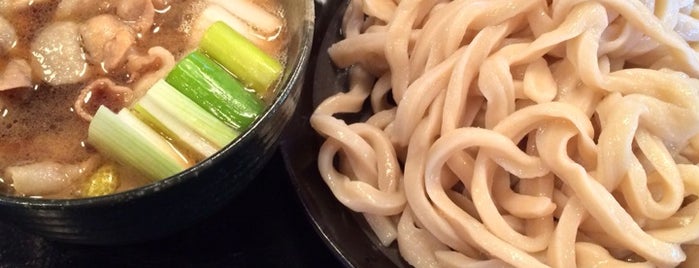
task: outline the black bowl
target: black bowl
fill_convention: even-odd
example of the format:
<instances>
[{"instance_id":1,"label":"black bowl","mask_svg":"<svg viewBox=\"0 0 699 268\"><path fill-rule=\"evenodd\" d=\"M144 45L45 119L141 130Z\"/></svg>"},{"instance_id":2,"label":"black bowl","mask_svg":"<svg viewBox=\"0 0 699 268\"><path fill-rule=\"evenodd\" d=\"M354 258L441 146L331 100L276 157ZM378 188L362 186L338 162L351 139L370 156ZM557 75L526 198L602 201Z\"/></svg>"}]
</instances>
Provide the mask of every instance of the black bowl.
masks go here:
<instances>
[{"instance_id":1,"label":"black bowl","mask_svg":"<svg viewBox=\"0 0 699 268\"><path fill-rule=\"evenodd\" d=\"M314 51L311 57L306 84L307 89L302 92L296 113L289 125L286 134L281 141L280 147L290 178L312 224L320 236L335 255L346 267L411 267L402 258L395 243L388 247L382 246L361 214L351 211L337 200L319 174L317 160L318 152L323 140L311 127L309 121L314 109L326 98L348 87L347 70L336 68L330 60L327 50L332 44L342 39L340 28L343 15L347 7L347 2L339 0L318 0L320 7L317 19Z\"/></svg>"},{"instance_id":2,"label":"black bowl","mask_svg":"<svg viewBox=\"0 0 699 268\"><path fill-rule=\"evenodd\" d=\"M247 131L221 151L195 166L177 175L137 189L97 198L58 200L23 198L0 196L0 220L26 231L57 241L84 244L122 244L146 241L162 237L182 229L211 214L222 207L247 186L274 153L280 134L294 112L301 91L305 70L311 50L314 30L314 4L312 0L282 0L286 13L290 38L288 46L288 62L282 79L280 91L271 105L252 125Z\"/></svg>"}]
</instances>

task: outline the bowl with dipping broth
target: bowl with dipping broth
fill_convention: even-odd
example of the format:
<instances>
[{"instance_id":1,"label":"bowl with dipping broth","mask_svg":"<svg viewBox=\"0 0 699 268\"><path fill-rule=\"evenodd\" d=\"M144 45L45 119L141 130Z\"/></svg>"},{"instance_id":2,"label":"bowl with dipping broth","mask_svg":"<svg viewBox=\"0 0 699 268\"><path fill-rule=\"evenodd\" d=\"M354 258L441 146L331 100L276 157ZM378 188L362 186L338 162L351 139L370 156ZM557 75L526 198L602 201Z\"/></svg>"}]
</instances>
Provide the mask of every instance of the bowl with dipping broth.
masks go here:
<instances>
[{"instance_id":1,"label":"bowl with dipping broth","mask_svg":"<svg viewBox=\"0 0 699 268\"><path fill-rule=\"evenodd\" d=\"M17 79L0 81L0 107L3 125L13 124L4 130L0 162L0 221L56 241L85 244L124 244L156 239L178 231L215 212L245 188L267 162L276 149L277 142L296 107L312 45L314 30L314 4L312 0L246 1L195 0L186 2L187 8L169 1L95 1L91 4L104 14L85 13L72 1L40 1L27 8L13 3L1 4L0 19L0 37L0 61L4 67L3 79L11 69ZM42 101L44 106L59 104L48 100L64 99L71 104L67 107L31 115L49 134L15 134L16 130L31 125L17 113ZM32 41L23 37L22 14L45 12L48 19L31 28ZM64 48L74 47L83 56L53 55L52 43L62 43ZM10 159L8 151L23 154L23 159ZM2 46L4 37L15 38L11 45ZM58 119L41 119L61 114L66 113ZM77 145L62 145L71 140L77 140ZM149 15L138 13L149 9L155 11ZM1 84L8 81L15 83L9 87ZM48 152L60 155L52 159ZM70 157L80 158L71 162Z\"/></svg>"}]
</instances>

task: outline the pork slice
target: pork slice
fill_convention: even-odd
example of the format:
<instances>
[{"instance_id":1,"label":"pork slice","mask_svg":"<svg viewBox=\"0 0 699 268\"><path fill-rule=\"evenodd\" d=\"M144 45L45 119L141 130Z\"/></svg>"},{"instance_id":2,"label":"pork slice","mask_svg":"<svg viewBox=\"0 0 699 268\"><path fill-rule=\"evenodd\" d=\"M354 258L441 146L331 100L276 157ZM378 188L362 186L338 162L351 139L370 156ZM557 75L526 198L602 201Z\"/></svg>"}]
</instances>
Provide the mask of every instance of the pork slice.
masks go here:
<instances>
[{"instance_id":1,"label":"pork slice","mask_svg":"<svg viewBox=\"0 0 699 268\"><path fill-rule=\"evenodd\" d=\"M144 33L150 30L153 24L155 13L154 4L149 0L120 0L117 4L116 9L117 15L132 26L137 33Z\"/></svg>"},{"instance_id":2,"label":"pork slice","mask_svg":"<svg viewBox=\"0 0 699 268\"><path fill-rule=\"evenodd\" d=\"M5 169L5 178L10 180L15 190L19 193L26 196L40 196L53 194L64 191L96 169L100 162L99 157L94 156L83 162L76 164L63 164L51 161L45 161L28 164L9 167Z\"/></svg>"},{"instance_id":3,"label":"pork slice","mask_svg":"<svg viewBox=\"0 0 699 268\"><path fill-rule=\"evenodd\" d=\"M133 98L138 99L146 93L148 89L160 79L165 78L170 71L174 68L176 62L173 55L166 49L162 47L156 46L150 48L147 55L141 55L133 54L129 56L126 67L134 81L132 88L133 90Z\"/></svg>"},{"instance_id":4,"label":"pork slice","mask_svg":"<svg viewBox=\"0 0 699 268\"><path fill-rule=\"evenodd\" d=\"M1 71L0 78L0 91L2 91L19 88L26 88L32 86L31 75L32 70L30 66L25 59L13 59L6 65L5 69Z\"/></svg>"},{"instance_id":5,"label":"pork slice","mask_svg":"<svg viewBox=\"0 0 699 268\"><path fill-rule=\"evenodd\" d=\"M0 14L9 14L16 11L27 8L31 5L36 5L45 3L49 1L50 0L0 0Z\"/></svg>"},{"instance_id":6,"label":"pork slice","mask_svg":"<svg viewBox=\"0 0 699 268\"><path fill-rule=\"evenodd\" d=\"M91 63L102 67L106 73L120 66L125 60L125 56L129 50L136 42L136 35L134 31L117 17L113 15L103 14L90 19L80 26L80 35L82 39L83 45L88 55L88 59Z\"/></svg>"},{"instance_id":7,"label":"pork slice","mask_svg":"<svg viewBox=\"0 0 699 268\"><path fill-rule=\"evenodd\" d=\"M127 87L117 85L111 80L107 78L101 78L92 82L82 89L74 104L74 108L77 114L86 121L91 121L98 108L101 106L105 106L114 111L118 111L132 103L133 98L133 94L131 89Z\"/></svg>"},{"instance_id":8,"label":"pork slice","mask_svg":"<svg viewBox=\"0 0 699 268\"><path fill-rule=\"evenodd\" d=\"M112 5L110 0L62 0L58 5L54 14L54 19L59 20L68 20L68 19L76 21L83 21L97 14L103 13L109 10L111 5Z\"/></svg>"},{"instance_id":9,"label":"pork slice","mask_svg":"<svg viewBox=\"0 0 699 268\"><path fill-rule=\"evenodd\" d=\"M15 46L17 40L17 36L14 27L7 20L0 16L0 57L6 53Z\"/></svg>"}]
</instances>

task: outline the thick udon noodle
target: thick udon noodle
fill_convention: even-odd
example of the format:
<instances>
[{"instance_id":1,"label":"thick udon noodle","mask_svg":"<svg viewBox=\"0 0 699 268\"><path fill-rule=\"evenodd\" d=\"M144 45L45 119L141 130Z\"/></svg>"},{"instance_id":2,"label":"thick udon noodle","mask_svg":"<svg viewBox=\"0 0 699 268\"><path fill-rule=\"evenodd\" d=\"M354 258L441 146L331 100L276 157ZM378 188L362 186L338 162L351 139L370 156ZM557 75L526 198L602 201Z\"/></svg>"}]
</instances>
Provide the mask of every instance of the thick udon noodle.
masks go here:
<instances>
[{"instance_id":1,"label":"thick udon noodle","mask_svg":"<svg viewBox=\"0 0 699 268\"><path fill-rule=\"evenodd\" d=\"M699 166L699 58L696 51L699 39L699 7L692 1L560 0L482 1L410 0L352 0L345 14L342 28L345 38L328 49L332 60L340 68L350 67L350 88L327 99L318 106L311 118L312 127L325 138L317 159L321 175L338 200L351 209L362 213L384 246L396 241L403 258L413 266L484 267L495 265L526 267L569 267L607 264L611 267L679 266L697 267L699 248ZM366 100L371 102L372 116L364 122L345 122L340 115L360 112Z\"/></svg>"}]
</instances>

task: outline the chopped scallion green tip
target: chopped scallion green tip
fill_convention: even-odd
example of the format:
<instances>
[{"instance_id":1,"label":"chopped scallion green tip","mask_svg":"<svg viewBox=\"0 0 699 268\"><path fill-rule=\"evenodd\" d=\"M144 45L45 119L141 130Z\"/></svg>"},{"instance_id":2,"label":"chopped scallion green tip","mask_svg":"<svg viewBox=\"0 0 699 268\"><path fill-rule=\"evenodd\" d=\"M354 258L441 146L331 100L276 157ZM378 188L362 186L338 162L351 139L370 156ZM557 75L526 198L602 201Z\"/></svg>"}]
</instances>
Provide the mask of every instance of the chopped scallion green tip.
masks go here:
<instances>
[{"instance_id":1,"label":"chopped scallion green tip","mask_svg":"<svg viewBox=\"0 0 699 268\"><path fill-rule=\"evenodd\" d=\"M199 45L204 52L222 65L239 79L246 85L252 88L261 95L264 95L267 90L273 86L278 79L283 69L282 65L275 59L271 57L243 36L224 23L219 21L211 25L206 31Z\"/></svg>"}]
</instances>

